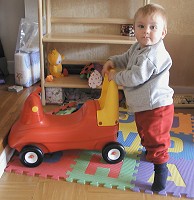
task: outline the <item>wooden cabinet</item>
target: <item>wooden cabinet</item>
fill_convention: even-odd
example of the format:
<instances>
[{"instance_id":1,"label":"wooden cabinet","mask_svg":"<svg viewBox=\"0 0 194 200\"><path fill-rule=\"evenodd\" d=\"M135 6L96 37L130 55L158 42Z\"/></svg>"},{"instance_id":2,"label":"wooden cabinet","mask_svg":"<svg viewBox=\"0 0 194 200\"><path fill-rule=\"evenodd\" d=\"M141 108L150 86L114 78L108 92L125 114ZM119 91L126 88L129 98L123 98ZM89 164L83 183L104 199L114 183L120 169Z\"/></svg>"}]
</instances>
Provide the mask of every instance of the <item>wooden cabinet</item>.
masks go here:
<instances>
[{"instance_id":1,"label":"wooden cabinet","mask_svg":"<svg viewBox=\"0 0 194 200\"><path fill-rule=\"evenodd\" d=\"M45 102L45 87L79 88L88 88L87 80L80 79L79 75L75 75L69 74L69 77L55 78L53 82L45 82L45 70L47 67L47 62L46 57L47 53L50 48L55 48L62 54L64 54L65 58L62 64L71 65L88 64L92 62L104 63L109 56L122 53L128 49L130 45L136 41L134 37L124 36L120 35L120 29L122 24L133 24L133 15L138 8L144 4L149 3L145 0L82 0L39 0L39 24L40 46L41 72L42 102L44 106ZM46 19L46 34L43 35L43 19L44 15Z\"/></svg>"}]
</instances>

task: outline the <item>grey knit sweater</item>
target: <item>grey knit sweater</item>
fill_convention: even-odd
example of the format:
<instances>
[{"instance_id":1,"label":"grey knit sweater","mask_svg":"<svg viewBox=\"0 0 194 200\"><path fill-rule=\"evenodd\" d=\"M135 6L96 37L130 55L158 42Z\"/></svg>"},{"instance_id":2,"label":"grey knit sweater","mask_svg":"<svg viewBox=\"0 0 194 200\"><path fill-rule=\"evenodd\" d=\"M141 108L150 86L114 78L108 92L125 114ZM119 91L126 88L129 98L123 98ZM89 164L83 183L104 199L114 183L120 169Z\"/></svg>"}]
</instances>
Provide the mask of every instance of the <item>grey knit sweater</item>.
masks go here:
<instances>
[{"instance_id":1,"label":"grey knit sweater","mask_svg":"<svg viewBox=\"0 0 194 200\"><path fill-rule=\"evenodd\" d=\"M173 101L172 97L174 92L172 88L169 87L169 70L172 64L171 58L164 45L163 40L160 40L157 44L140 49L140 46L138 42L131 46L128 51L121 55L116 55L108 58L113 61L115 68L117 72L114 78L117 84L123 86L124 91L127 103L131 112L138 112L147 110L151 110L162 106L171 105Z\"/></svg>"}]
</instances>

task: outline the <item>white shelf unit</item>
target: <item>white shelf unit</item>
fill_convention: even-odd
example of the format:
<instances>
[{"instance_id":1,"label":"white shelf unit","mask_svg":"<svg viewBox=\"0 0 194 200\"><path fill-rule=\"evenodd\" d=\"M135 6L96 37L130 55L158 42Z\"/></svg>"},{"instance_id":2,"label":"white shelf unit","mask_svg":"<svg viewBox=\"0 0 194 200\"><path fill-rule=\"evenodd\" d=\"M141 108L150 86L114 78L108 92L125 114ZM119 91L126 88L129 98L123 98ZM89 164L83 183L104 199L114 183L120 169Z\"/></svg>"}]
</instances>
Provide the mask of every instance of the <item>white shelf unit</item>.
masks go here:
<instances>
[{"instance_id":1,"label":"white shelf unit","mask_svg":"<svg viewBox=\"0 0 194 200\"><path fill-rule=\"evenodd\" d=\"M120 26L123 24L133 24L133 20L132 17L137 8L150 2L146 0L121 0L118 4L118 0L97 0L99 1L91 0L38 0L39 26L40 48L41 77L42 97L42 104L45 105L45 88L48 87L77 88L89 88L87 81L80 78L79 75L70 75L67 77L55 78L53 82L45 82L45 68L47 68L46 54L47 54L49 48L54 47L61 51L64 51L65 59L61 64L87 64L94 62L104 63L109 56L122 53L129 48L129 45L134 44L136 40L134 37L125 36L121 36L120 31ZM43 15L46 19L46 34L43 36ZM130 10L134 12L130 15L128 14ZM71 54L68 52L74 52Z\"/></svg>"}]
</instances>

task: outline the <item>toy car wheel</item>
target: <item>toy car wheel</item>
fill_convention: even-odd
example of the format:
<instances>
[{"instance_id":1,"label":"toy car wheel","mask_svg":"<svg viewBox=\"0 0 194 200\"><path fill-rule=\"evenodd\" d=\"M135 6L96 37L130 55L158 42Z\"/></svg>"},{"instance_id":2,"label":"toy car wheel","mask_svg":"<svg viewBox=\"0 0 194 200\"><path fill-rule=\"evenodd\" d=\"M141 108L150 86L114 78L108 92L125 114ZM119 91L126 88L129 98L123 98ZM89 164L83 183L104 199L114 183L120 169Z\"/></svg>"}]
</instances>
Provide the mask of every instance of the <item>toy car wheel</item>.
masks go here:
<instances>
[{"instance_id":1,"label":"toy car wheel","mask_svg":"<svg viewBox=\"0 0 194 200\"><path fill-rule=\"evenodd\" d=\"M38 147L34 146L27 146L25 147L21 150L21 151L19 155L20 160L22 164L28 167L36 167L42 163L44 155L42 151Z\"/></svg>"},{"instance_id":2,"label":"toy car wheel","mask_svg":"<svg viewBox=\"0 0 194 200\"><path fill-rule=\"evenodd\" d=\"M118 163L124 159L125 154L125 150L123 146L119 143L115 142L112 142L108 144L103 148L102 152L102 156L105 161L110 164L114 164Z\"/></svg>"}]
</instances>

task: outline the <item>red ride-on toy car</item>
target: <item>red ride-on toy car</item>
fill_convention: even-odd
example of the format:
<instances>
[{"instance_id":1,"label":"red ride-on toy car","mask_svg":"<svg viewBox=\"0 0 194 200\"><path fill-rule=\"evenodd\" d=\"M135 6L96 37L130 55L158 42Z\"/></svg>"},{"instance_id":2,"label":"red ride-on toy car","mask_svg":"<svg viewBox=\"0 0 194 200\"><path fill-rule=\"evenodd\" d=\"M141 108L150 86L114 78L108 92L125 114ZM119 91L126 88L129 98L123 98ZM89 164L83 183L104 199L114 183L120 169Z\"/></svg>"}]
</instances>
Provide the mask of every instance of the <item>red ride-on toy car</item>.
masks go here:
<instances>
[{"instance_id":1,"label":"red ride-on toy car","mask_svg":"<svg viewBox=\"0 0 194 200\"><path fill-rule=\"evenodd\" d=\"M19 118L11 129L8 139L8 143L10 147L16 149L19 153L19 157L22 164L28 167L35 167L41 164L43 160L44 154L58 151L74 149L94 150L98 150L102 151L102 158L108 163L112 164L117 163L123 160L125 155L125 149L121 144L117 142L118 129L119 125L119 111L118 88L114 81L109 82L107 77L105 77L103 84L100 98L93 100L87 100L80 109L71 114L65 115L53 115L45 113L42 106L39 94L42 88L39 88L34 92L29 95L25 102L23 109Z\"/></svg>"}]
</instances>

